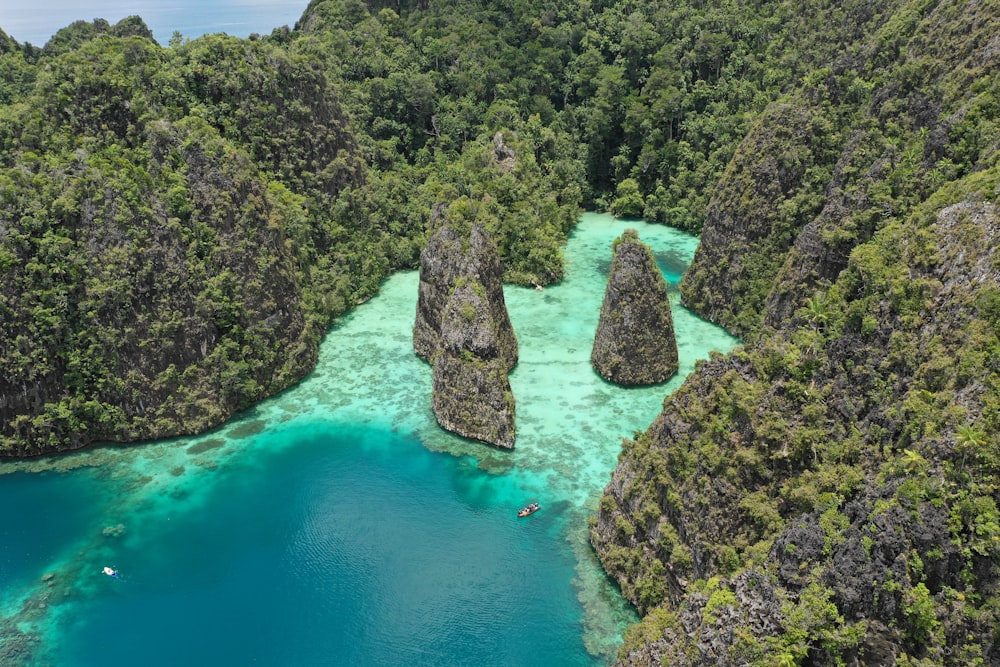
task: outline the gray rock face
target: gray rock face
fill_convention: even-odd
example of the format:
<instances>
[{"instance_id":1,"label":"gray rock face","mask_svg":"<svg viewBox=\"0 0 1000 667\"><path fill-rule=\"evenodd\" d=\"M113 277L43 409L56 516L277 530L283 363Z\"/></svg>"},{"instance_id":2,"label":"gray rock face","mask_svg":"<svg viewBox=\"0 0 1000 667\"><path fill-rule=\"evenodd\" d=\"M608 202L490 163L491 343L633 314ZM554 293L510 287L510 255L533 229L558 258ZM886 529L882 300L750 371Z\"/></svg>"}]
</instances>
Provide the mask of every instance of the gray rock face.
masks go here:
<instances>
[{"instance_id":1,"label":"gray rock face","mask_svg":"<svg viewBox=\"0 0 1000 667\"><path fill-rule=\"evenodd\" d=\"M613 259L591 357L594 368L605 379L623 385L645 385L663 382L676 373L678 368L678 353L666 283L649 248L640 242L636 230L629 229L616 241Z\"/></svg>"},{"instance_id":2,"label":"gray rock face","mask_svg":"<svg viewBox=\"0 0 1000 667\"><path fill-rule=\"evenodd\" d=\"M467 233L446 222L441 223L442 216L439 208L433 216L438 226L421 256L420 285L414 333L414 351L433 365L433 410L441 427L460 435L505 448L513 448L515 438L515 405L507 374L517 363L518 351L516 338L508 316L502 289L502 269L496 247L484 228L476 223Z\"/></svg>"},{"instance_id":3,"label":"gray rock face","mask_svg":"<svg viewBox=\"0 0 1000 667\"><path fill-rule=\"evenodd\" d=\"M440 225L430 238L421 256L419 292L414 332L414 351L424 360L433 363L433 356L441 345L441 318L448 300L459 279L474 279L485 292L486 305L497 330L498 355L504 358L507 372L516 365L518 357L517 343L504 300L500 259L494 243L482 225L473 225L468 235L462 235L449 224L440 224L441 214L437 209L433 219Z\"/></svg>"},{"instance_id":4,"label":"gray rock face","mask_svg":"<svg viewBox=\"0 0 1000 667\"><path fill-rule=\"evenodd\" d=\"M733 656L732 645L738 641L736 629L747 630L755 636L779 635L782 630L781 601L769 579L760 572L746 571L730 579L718 579L718 590L731 592L736 603L710 607L710 594L696 593L686 597L677 609L678 628L665 628L662 635L629 650L622 656L617 664L628 666L683 665L697 665L707 667L727 667L748 664L746 660Z\"/></svg>"},{"instance_id":5,"label":"gray rock face","mask_svg":"<svg viewBox=\"0 0 1000 667\"><path fill-rule=\"evenodd\" d=\"M468 281L453 290L441 318L441 347L433 359L433 409L439 423L443 428L466 437L490 443L503 448L513 448L515 439L515 405L507 374L507 361L502 354L497 325L491 316L489 304L479 283Z\"/></svg>"},{"instance_id":6,"label":"gray rock face","mask_svg":"<svg viewBox=\"0 0 1000 667\"><path fill-rule=\"evenodd\" d=\"M494 158L500 166L502 171L505 173L512 171L517 163L517 156L514 150L506 145L502 132L497 132L494 136L493 140L494 148Z\"/></svg>"}]
</instances>

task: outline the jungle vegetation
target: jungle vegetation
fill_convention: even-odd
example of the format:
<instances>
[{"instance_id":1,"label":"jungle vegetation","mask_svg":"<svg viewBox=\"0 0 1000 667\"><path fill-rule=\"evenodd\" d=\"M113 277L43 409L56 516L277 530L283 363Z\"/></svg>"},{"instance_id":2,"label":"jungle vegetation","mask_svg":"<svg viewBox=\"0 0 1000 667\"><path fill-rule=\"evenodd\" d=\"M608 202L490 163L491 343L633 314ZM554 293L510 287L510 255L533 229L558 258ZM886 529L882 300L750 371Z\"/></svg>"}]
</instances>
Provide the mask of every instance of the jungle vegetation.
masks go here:
<instances>
[{"instance_id":1,"label":"jungle vegetation","mask_svg":"<svg viewBox=\"0 0 1000 667\"><path fill-rule=\"evenodd\" d=\"M702 235L701 248L682 286L684 304L747 342L737 353L704 362L649 429L628 440L593 527L592 540L609 573L646 618L629 633L619 658L631 664L996 664L1000 659L1000 486L1000 364L1000 257L996 253L1000 90L999 3L938 0L672 0L313 0L297 24L243 40L218 34L157 44L140 18L71 24L44 46L23 44L0 32L0 447L6 457L50 453L102 440L132 440L201 431L299 380L315 364L318 342L333 319L374 293L389 271L415 267L434 204L447 205L450 218L481 221L498 243L506 281L545 285L562 277L561 245L584 207L659 221Z\"/></svg>"}]
</instances>

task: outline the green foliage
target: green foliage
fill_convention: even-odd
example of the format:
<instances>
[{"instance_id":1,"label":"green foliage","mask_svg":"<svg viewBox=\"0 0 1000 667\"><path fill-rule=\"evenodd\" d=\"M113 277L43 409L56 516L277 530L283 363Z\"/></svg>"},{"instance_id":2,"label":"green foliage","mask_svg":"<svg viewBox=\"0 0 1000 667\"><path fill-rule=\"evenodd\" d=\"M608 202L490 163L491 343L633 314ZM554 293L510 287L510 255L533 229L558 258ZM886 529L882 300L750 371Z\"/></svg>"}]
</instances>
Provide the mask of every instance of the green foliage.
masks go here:
<instances>
[{"instance_id":1,"label":"green foliage","mask_svg":"<svg viewBox=\"0 0 1000 667\"><path fill-rule=\"evenodd\" d=\"M770 637L766 640L770 653L771 664L802 664L812 649L821 649L833 655L842 654L857 647L866 632L866 622L846 623L835 604L830 601L832 591L814 583L806 587L795 601L788 601L783 606L785 621L785 631L780 637Z\"/></svg>"},{"instance_id":2,"label":"green foliage","mask_svg":"<svg viewBox=\"0 0 1000 667\"><path fill-rule=\"evenodd\" d=\"M920 582L908 592L904 599L903 613L907 623L907 627L910 640L917 646L926 645L932 641L941 625L937 618L935 605L928 589L924 583Z\"/></svg>"},{"instance_id":3,"label":"green foliage","mask_svg":"<svg viewBox=\"0 0 1000 667\"><path fill-rule=\"evenodd\" d=\"M657 606L663 602L667 594L666 569L661 561L653 559L651 560L644 560L642 569L638 574L636 581L635 593L641 609L649 609Z\"/></svg>"},{"instance_id":4,"label":"green foliage","mask_svg":"<svg viewBox=\"0 0 1000 667\"><path fill-rule=\"evenodd\" d=\"M641 622L631 626L626 630L622 645L619 650L619 659L627 655L629 651L643 646L644 644L662 639L667 631L679 628L677 615L659 606L644 616Z\"/></svg>"},{"instance_id":5,"label":"green foliage","mask_svg":"<svg viewBox=\"0 0 1000 667\"><path fill-rule=\"evenodd\" d=\"M691 569L693 565L693 555L690 548L686 545L682 543L677 543L670 552L669 566L675 572L681 575L686 575Z\"/></svg>"},{"instance_id":6,"label":"green foliage","mask_svg":"<svg viewBox=\"0 0 1000 667\"><path fill-rule=\"evenodd\" d=\"M703 609L702 623L709 625L714 624L718 619L718 614L719 610L727 608L736 608L738 605L735 593L727 588L714 588L710 587L710 591L708 599Z\"/></svg>"},{"instance_id":7,"label":"green foliage","mask_svg":"<svg viewBox=\"0 0 1000 667\"><path fill-rule=\"evenodd\" d=\"M782 632L761 638L733 629L758 664L838 663L858 652L868 612L900 634L900 664L940 658L947 664L985 662L1000 609L995 588L1000 538L997 485L1000 462L1000 303L992 208L1000 182L1000 86L987 53L997 12L992 3L872 2L580 2L449 3L314 0L296 29L244 41L220 35L157 46L140 20L75 22L40 50L0 34L0 391L5 398L0 449L7 454L44 453L102 439L128 440L203 429L303 377L331 320L373 294L388 271L416 266L434 205L444 204L454 220L483 222L497 241L507 281L543 285L563 278L562 246L583 205L707 232L697 263L685 278L684 305L742 335L748 346L726 359L715 356L670 397L657 424L623 449L637 473L627 486L632 502L600 501L613 541L597 549L627 598L649 614L627 645L680 633L683 602L666 583L742 574L750 566L763 568L784 608ZM827 575L843 548L880 563L898 528L908 571L880 579L877 602L846 620ZM736 606L732 591L717 587L708 593L704 623ZM948 534L918 554L908 522ZM799 541L771 550L794 526L813 533L816 554ZM788 589L777 560L810 562Z\"/></svg>"},{"instance_id":8,"label":"green foliage","mask_svg":"<svg viewBox=\"0 0 1000 667\"><path fill-rule=\"evenodd\" d=\"M619 183L616 190L616 197L610 207L610 211L617 217L641 217L645 206L638 184L634 179L626 178Z\"/></svg>"}]
</instances>

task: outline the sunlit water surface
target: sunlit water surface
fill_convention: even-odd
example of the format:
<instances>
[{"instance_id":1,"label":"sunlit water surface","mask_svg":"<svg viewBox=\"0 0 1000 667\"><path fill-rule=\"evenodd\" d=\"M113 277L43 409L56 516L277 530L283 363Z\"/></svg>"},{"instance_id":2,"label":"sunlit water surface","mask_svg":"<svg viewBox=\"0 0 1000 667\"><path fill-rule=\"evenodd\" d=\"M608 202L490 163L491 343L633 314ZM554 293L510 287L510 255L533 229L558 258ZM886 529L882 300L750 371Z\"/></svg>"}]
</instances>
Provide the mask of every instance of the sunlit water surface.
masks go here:
<instances>
[{"instance_id":1,"label":"sunlit water surface","mask_svg":"<svg viewBox=\"0 0 1000 667\"><path fill-rule=\"evenodd\" d=\"M738 341L673 302L682 371L670 382L652 388L625 389L603 382L591 369L589 357L615 237L631 225L654 250L668 282L675 287L695 250L697 239L667 228L586 213L566 248L566 280L541 291L507 286L504 293L520 346L520 361L510 378L517 405L517 446L508 453L441 432L430 410L431 369L413 355L411 336L419 277L412 271L391 276L378 295L337 323L323 343L318 367L303 383L205 436L131 446L97 448L49 460L0 464L0 506L7 510L0 532L0 660L65 666L202 665L604 665L613 659L624 629L637 618L602 572L586 540L587 522L614 467L622 439L650 425L668 395L710 350L728 351ZM541 502L541 512L521 520L514 511L530 500ZM120 570L116 580L100 573L105 564Z\"/></svg>"},{"instance_id":2,"label":"sunlit water surface","mask_svg":"<svg viewBox=\"0 0 1000 667\"><path fill-rule=\"evenodd\" d=\"M59 30L78 20L89 21L100 17L113 24L128 16L138 15L142 18L160 44L166 45L175 31L190 39L209 33L225 33L238 37L246 37L253 33L268 35L275 28L285 25L293 27L308 5L307 0L31 0L3 0L0 4L0 28L19 42L28 42L41 47Z\"/></svg>"}]
</instances>

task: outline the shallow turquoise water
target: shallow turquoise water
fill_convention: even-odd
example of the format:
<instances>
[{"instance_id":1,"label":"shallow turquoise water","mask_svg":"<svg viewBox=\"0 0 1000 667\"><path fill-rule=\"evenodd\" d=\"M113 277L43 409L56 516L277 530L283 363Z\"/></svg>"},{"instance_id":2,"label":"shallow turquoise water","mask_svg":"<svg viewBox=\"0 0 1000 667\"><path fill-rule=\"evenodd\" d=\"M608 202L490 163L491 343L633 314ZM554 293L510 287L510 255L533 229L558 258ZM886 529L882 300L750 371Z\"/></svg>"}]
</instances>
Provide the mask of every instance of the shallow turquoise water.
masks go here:
<instances>
[{"instance_id":1,"label":"shallow turquoise water","mask_svg":"<svg viewBox=\"0 0 1000 667\"><path fill-rule=\"evenodd\" d=\"M567 246L568 270L564 282L541 291L507 286L505 294L522 356L510 379L517 403L518 443L511 453L460 439L438 429L430 410L430 368L413 355L411 338L418 278L412 271L389 278L379 295L343 319L327 336L316 371L300 385L207 436L126 447L97 448L55 460L0 465L14 474L0 477L0 504L24 509L4 530L5 548L0 551L0 637L24 656L60 665L158 665L281 664L394 665L601 665L612 660L624 628L636 618L603 574L586 541L586 524L615 463L621 439L649 425L668 394L709 350L729 350L737 341L674 305L682 370L676 379L654 388L624 389L603 382L588 361L614 239L629 225L653 248L669 281L675 284L695 251L696 239L665 228L587 213ZM516 519L515 509L537 499L544 509L528 519ZM99 573L106 563L120 569L117 581Z\"/></svg>"}]
</instances>

